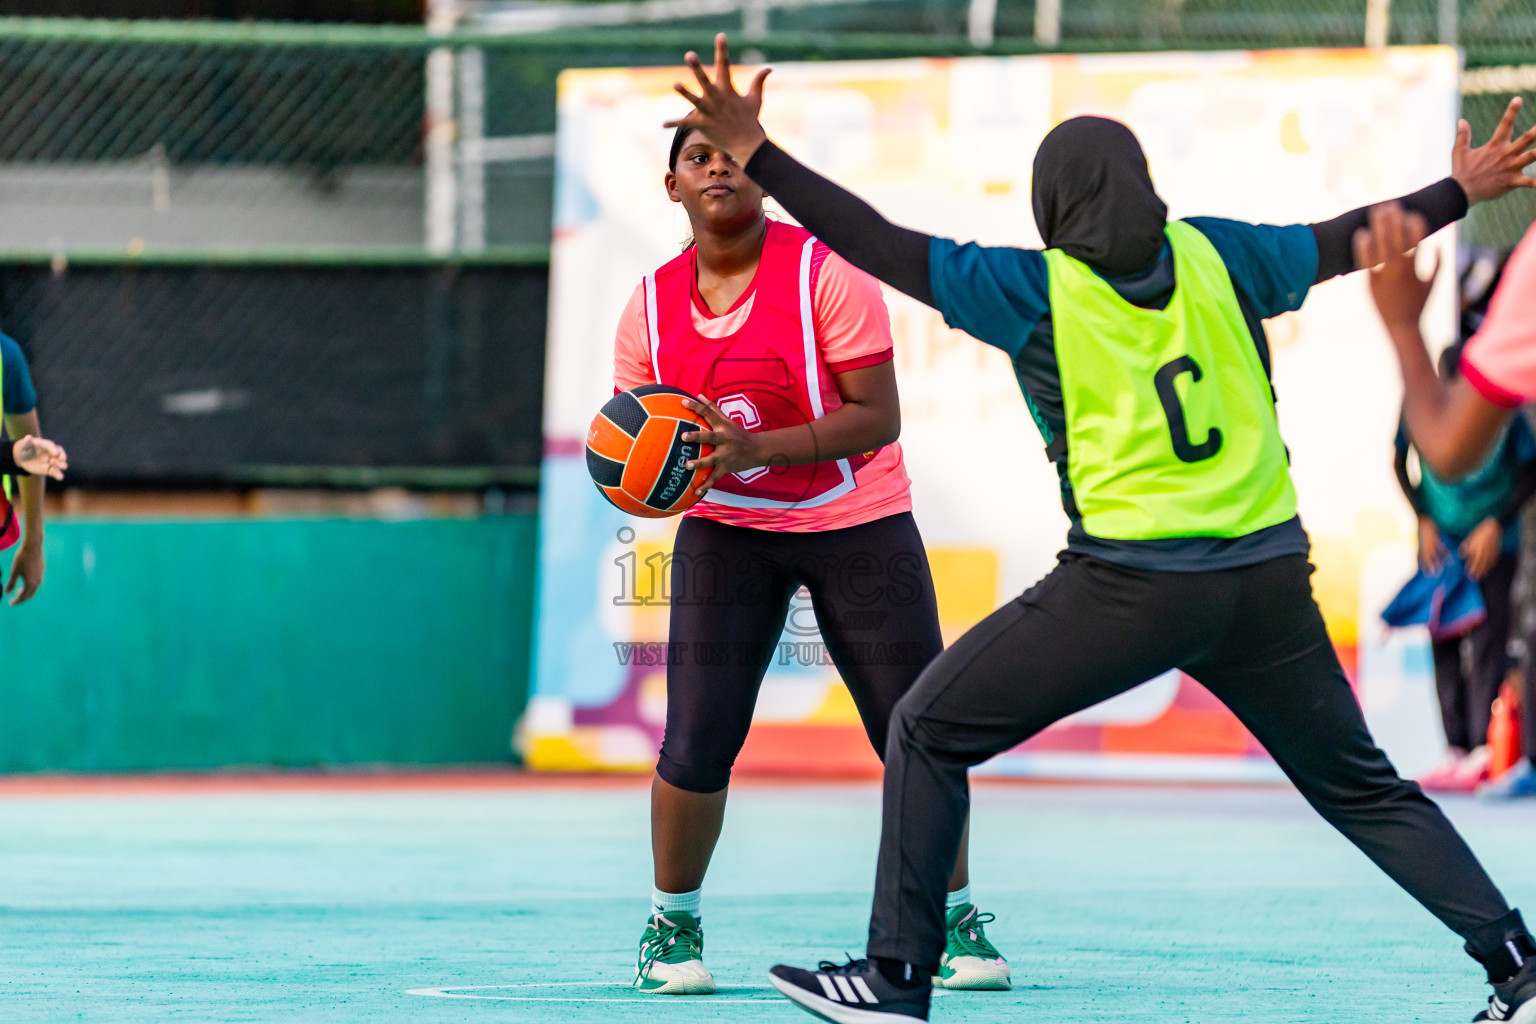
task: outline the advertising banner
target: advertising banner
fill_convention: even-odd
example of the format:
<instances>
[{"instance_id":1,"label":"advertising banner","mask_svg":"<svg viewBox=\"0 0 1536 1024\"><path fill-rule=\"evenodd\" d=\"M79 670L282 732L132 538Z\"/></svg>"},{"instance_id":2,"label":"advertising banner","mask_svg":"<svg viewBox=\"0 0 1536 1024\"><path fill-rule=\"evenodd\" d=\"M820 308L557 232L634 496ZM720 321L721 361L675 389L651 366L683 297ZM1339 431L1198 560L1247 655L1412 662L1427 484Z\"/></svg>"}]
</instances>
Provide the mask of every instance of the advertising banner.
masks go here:
<instances>
[{"instance_id":1,"label":"advertising banner","mask_svg":"<svg viewBox=\"0 0 1536 1024\"><path fill-rule=\"evenodd\" d=\"M1446 47L1366 51L1297 51L981 58L778 65L767 86L763 122L783 148L866 198L893 220L933 234L996 245L1039 247L1030 201L1031 162L1040 138L1063 118L1092 113L1126 121L1140 138L1171 217L1202 215L1280 224L1317 221L1422 187L1448 174L1458 101L1458 54ZM662 188L671 133L660 126L687 109L671 89L683 69L569 70L560 79L556 201L548 344L536 662L532 700L519 737L529 766L556 770L652 768L665 716L668 607L663 569L678 520L635 520L606 503L586 474L582 443L591 417L612 394L612 347L618 317L642 276L680 252L688 222ZM1413 566L1413 523L1390 468L1400 395L1394 361L1360 274L1316 287L1301 310L1267 323L1282 426L1318 570L1314 586L1343 661L1395 761L1411 773L1439 754L1427 645L1418 635L1387 636L1376 615ZM887 289L915 514L929 551L947 643L1050 570L1067 532L1056 480L1005 355L947 327L936 312ZM1175 671L1061 724L976 770L985 773L1105 778L1276 779L1276 767L1235 719L1199 685ZM763 687L740 768L785 773L858 773L879 769L801 592ZM1433 345L1449 342L1454 320L1452 288L1442 280L1425 321ZM1449 263L1453 242L1449 228L1432 244Z\"/></svg>"}]
</instances>

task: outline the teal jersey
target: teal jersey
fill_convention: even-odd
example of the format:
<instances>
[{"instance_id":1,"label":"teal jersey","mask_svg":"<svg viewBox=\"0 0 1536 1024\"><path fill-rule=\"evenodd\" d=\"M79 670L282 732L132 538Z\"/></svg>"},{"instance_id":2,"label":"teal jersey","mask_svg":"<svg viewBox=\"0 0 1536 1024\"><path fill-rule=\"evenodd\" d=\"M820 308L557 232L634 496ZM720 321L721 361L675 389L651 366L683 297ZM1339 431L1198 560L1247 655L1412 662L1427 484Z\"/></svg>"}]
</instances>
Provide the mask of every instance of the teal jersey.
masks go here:
<instances>
[{"instance_id":1,"label":"teal jersey","mask_svg":"<svg viewBox=\"0 0 1536 1024\"><path fill-rule=\"evenodd\" d=\"M1536 438L1522 415L1516 415L1504 430L1487 458L1468 476L1447 482L1421 463L1418 493L1425 511L1443 535L1455 542L1462 540L1484 519L1502 517L1515 490L1524 466L1536 460ZM1503 540L1504 551L1511 553L1518 551L1520 541L1518 516L1506 525ZM1406 452L1411 443L1401 427L1396 441L1399 452Z\"/></svg>"},{"instance_id":2,"label":"teal jersey","mask_svg":"<svg viewBox=\"0 0 1536 1024\"><path fill-rule=\"evenodd\" d=\"M930 244L930 277L936 304L948 324L1008 353L1021 391L1060 478L1062 502L1069 521L1067 549L1126 566L1167 571L1205 571L1250 565L1291 554L1308 554L1310 546L1299 517L1241 536L1198 536L1115 539L1092 535L1084 526L1068 464L1065 398L1056 348L1055 327L1046 256L1042 251L966 244L935 238ZM1257 225L1211 218L1191 218L1185 221L1208 239L1225 266L1230 286L1260 364L1267 374L1271 359L1262 321L1300 306L1318 271L1318 251L1312 231L1307 225ZM1124 301L1143 310L1164 311L1176 292L1175 258L1170 245L1146 272L1104 280ZM1174 382L1181 393L1193 379L1186 374Z\"/></svg>"}]
</instances>

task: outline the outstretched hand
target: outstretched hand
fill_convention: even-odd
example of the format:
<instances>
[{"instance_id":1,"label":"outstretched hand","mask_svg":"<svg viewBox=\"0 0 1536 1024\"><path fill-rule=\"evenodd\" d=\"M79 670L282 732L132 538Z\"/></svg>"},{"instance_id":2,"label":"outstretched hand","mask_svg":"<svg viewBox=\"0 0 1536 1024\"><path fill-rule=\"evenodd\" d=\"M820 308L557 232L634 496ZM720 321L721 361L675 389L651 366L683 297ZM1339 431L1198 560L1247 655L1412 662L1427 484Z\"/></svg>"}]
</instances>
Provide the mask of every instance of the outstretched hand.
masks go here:
<instances>
[{"instance_id":1,"label":"outstretched hand","mask_svg":"<svg viewBox=\"0 0 1536 1024\"><path fill-rule=\"evenodd\" d=\"M1524 169L1536 161L1536 125L1512 140L1515 119L1523 104L1522 97L1516 96L1511 101L1489 140L1482 147L1471 148L1471 126L1465 119L1459 120L1452 157L1454 178L1461 184L1470 204L1498 198L1517 188L1536 188L1536 179L1525 174Z\"/></svg>"},{"instance_id":2,"label":"outstretched hand","mask_svg":"<svg viewBox=\"0 0 1536 1024\"><path fill-rule=\"evenodd\" d=\"M702 495L727 475L763 466L768 461L759 452L758 437L727 416L712 402L700 394L697 399L683 399L686 408L703 416L710 430L684 433L681 439L687 442L699 442L714 447L709 454L688 463L686 468L691 471L701 466L712 466L711 474L696 491Z\"/></svg>"},{"instance_id":3,"label":"outstretched hand","mask_svg":"<svg viewBox=\"0 0 1536 1024\"><path fill-rule=\"evenodd\" d=\"M771 69L765 68L758 71L744 94L738 93L732 81L727 36L722 32L715 37L715 67L712 81L696 52L689 51L684 58L699 85L699 94L694 94L683 83L675 83L673 88L696 108L685 117L666 122L665 127L685 126L696 128L743 167L766 137L758 118L762 103L763 84Z\"/></svg>"},{"instance_id":4,"label":"outstretched hand","mask_svg":"<svg viewBox=\"0 0 1536 1024\"><path fill-rule=\"evenodd\" d=\"M1421 315L1439 268L1438 261L1427 279L1420 279L1415 263L1414 249L1425 237L1427 225L1422 215L1405 211L1397 202L1390 202L1373 207L1369 213L1369 227L1357 230L1353 239L1355 263L1358 268L1369 268L1369 282L1373 299L1389 331L1413 329L1417 331Z\"/></svg>"},{"instance_id":5,"label":"outstretched hand","mask_svg":"<svg viewBox=\"0 0 1536 1024\"><path fill-rule=\"evenodd\" d=\"M17 466L34 476L46 476L61 481L68 466L67 454L61 446L47 439L26 435L13 444L13 459Z\"/></svg>"}]
</instances>

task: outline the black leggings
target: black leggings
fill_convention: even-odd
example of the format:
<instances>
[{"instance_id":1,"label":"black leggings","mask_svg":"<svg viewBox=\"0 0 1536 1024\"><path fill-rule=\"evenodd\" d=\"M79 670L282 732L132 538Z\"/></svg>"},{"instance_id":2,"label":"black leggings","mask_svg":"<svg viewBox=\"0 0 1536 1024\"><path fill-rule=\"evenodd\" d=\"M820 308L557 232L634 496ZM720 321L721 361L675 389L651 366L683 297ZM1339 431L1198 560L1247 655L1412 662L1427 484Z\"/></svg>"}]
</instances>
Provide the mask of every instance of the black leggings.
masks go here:
<instances>
[{"instance_id":1,"label":"black leggings","mask_svg":"<svg viewBox=\"0 0 1536 1024\"><path fill-rule=\"evenodd\" d=\"M1401 779L1370 736L1311 594L1309 563L1299 554L1233 570L1193 573L1137 571L1068 553L1045 579L974 627L934 661L895 711L886 758L882 836L869 943L870 954L934 968L944 947L944 893L968 808L967 768L1022 742L1056 721L1176 667L1189 673L1226 704L1263 744L1313 807L1437 917L1469 940L1469 951L1498 949L1508 905L1465 843L1417 784Z\"/></svg>"},{"instance_id":2,"label":"black leggings","mask_svg":"<svg viewBox=\"0 0 1536 1024\"><path fill-rule=\"evenodd\" d=\"M1503 554L1479 583L1488 617L1466 635L1432 643L1437 690L1448 746L1467 751L1486 745L1493 706L1510 665L1507 648L1511 622L1512 600L1511 592L1518 565L1518 555ZM1471 646L1471 673L1463 673L1461 652L1463 640L1469 638Z\"/></svg>"},{"instance_id":3,"label":"black leggings","mask_svg":"<svg viewBox=\"0 0 1536 1024\"><path fill-rule=\"evenodd\" d=\"M677 530L672 567L666 726L657 771L665 782L691 792L712 793L724 789L749 729L760 684L770 664L819 659L822 648L814 643L817 625L827 653L848 686L875 751L884 752L891 711L943 646L930 571L920 534L909 512L860 525L822 532L777 532L724 525L698 516L685 519ZM791 607L791 600L802 585L809 590L814 619ZM787 624L791 640L780 642Z\"/></svg>"}]
</instances>

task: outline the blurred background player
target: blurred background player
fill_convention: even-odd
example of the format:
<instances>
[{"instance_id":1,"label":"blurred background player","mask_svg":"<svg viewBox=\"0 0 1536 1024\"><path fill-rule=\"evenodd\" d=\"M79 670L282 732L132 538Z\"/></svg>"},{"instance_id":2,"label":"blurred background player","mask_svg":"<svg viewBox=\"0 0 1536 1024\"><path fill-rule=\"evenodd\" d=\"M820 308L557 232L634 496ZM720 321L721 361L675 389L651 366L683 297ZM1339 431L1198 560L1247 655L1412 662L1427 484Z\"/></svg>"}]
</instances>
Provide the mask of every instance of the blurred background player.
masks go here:
<instances>
[{"instance_id":1,"label":"blurred background player","mask_svg":"<svg viewBox=\"0 0 1536 1024\"><path fill-rule=\"evenodd\" d=\"M10 605L18 605L32 599L43 582L45 567L43 548L45 472L37 475L21 475L16 478L14 491L7 488L5 513L8 530L10 517L17 516L19 506L19 541L3 591L11 596ZM41 436L36 393L27 361L18 344L8 335L0 333L0 398L6 435L13 439Z\"/></svg>"},{"instance_id":2,"label":"blurred background player","mask_svg":"<svg viewBox=\"0 0 1536 1024\"><path fill-rule=\"evenodd\" d=\"M1523 416L1513 417L1484 462L1468 476L1447 482L1421 462L1419 482L1411 480L1408 463L1412 444L1405 426L1400 427L1395 442L1394 468L1400 485L1418 520L1420 577L1443 581L1447 572L1467 575L1481 594L1484 616L1473 626L1436 635L1432 627L1432 650L1437 690L1448 749L1445 761L1419 781L1428 790L1472 792L1488 778L1490 758L1487 743L1493 705L1509 669L1508 641L1512 617L1512 590L1519 561L1521 508L1536 491L1536 440ZM1462 345L1448 347L1439 358L1441 376L1449 381L1457 375ZM1470 668L1463 667L1463 646L1470 646Z\"/></svg>"},{"instance_id":3,"label":"blurred background player","mask_svg":"<svg viewBox=\"0 0 1536 1024\"><path fill-rule=\"evenodd\" d=\"M966 769L1033 736L1055 722L1176 667L1202 683L1238 716L1318 812L1465 942L1496 988L1484 1019L1536 1020L1536 943L1439 807L1398 774L1371 737L1311 592L1308 536L1301 525L1274 410L1263 318L1299 308L1312 285L1357 268L1351 237L1368 215L1363 208L1314 225L1268 226L1203 217L1169 223L1138 141L1124 124L1096 117L1071 118L1051 130L1036 152L1031 199L1046 251L962 244L892 225L866 203L800 164L769 140L757 118L766 70L738 95L721 34L713 81L692 52L686 56L702 95L677 87L697 108L687 119L728 152L793 215L856 266L942 312L947 322L1008 353L1060 476L1070 528L1067 551L1045 579L973 628L935 660L897 710L888 747L882 839L867 959L810 972L780 964L770 975L776 988L811 1013L844 1022L928 1016L927 968L940 956L940 870L957 845L967 804ZM1462 130L1452 153L1453 175L1403 200L1435 229L1463 216L1471 202L1503 195L1528 162L1536 135L1511 142L1514 104L1488 144L1475 150ZM862 999L846 1001L837 990L856 982Z\"/></svg>"},{"instance_id":4,"label":"blurred background player","mask_svg":"<svg viewBox=\"0 0 1536 1024\"><path fill-rule=\"evenodd\" d=\"M1464 346L1460 376L1448 381L1437 375L1418 324L1434 277L1421 281L1409 251L1429 233L1430 226L1420 217L1391 203L1371 210L1370 227L1356 232L1357 261L1375 267L1370 276L1371 289L1399 361L1404 383L1404 421L1425 466L1451 479L1475 471L1486 459L1520 405L1536 397L1536 225L1531 228L1511 256L1479 331ZM1522 762L1480 791L1493 799L1536 796L1536 704L1528 684L1523 702L1526 755ZM1536 187L1536 181L1519 174L1521 187ZM1528 639L1527 680L1531 676L1533 660ZM1521 137L1536 141L1536 128Z\"/></svg>"},{"instance_id":5,"label":"blurred background player","mask_svg":"<svg viewBox=\"0 0 1536 1024\"><path fill-rule=\"evenodd\" d=\"M791 599L800 587L808 588L822 637L852 695L876 753L883 753L891 710L943 644L926 552L911 513L909 485L898 444L900 416L888 315L877 284L798 228L765 218L762 190L722 151L697 132L679 128L672 141L664 187L687 213L693 238L682 254L644 278L622 316L615 343L615 388L621 391L652 383L673 384L701 397L691 404L711 429L683 436L715 446L712 453L692 464L712 466L704 500L686 515L675 534L669 648L683 653L668 664L666 728L651 792L655 883L650 917L640 941L635 981L642 991L660 994L713 993L716 984L703 962L701 886L722 827L731 768L747 736L760 684L785 626ZM947 947L936 980L950 988L1007 989L1009 966L987 939L982 925L993 919L972 905L963 842L947 887Z\"/></svg>"}]
</instances>

